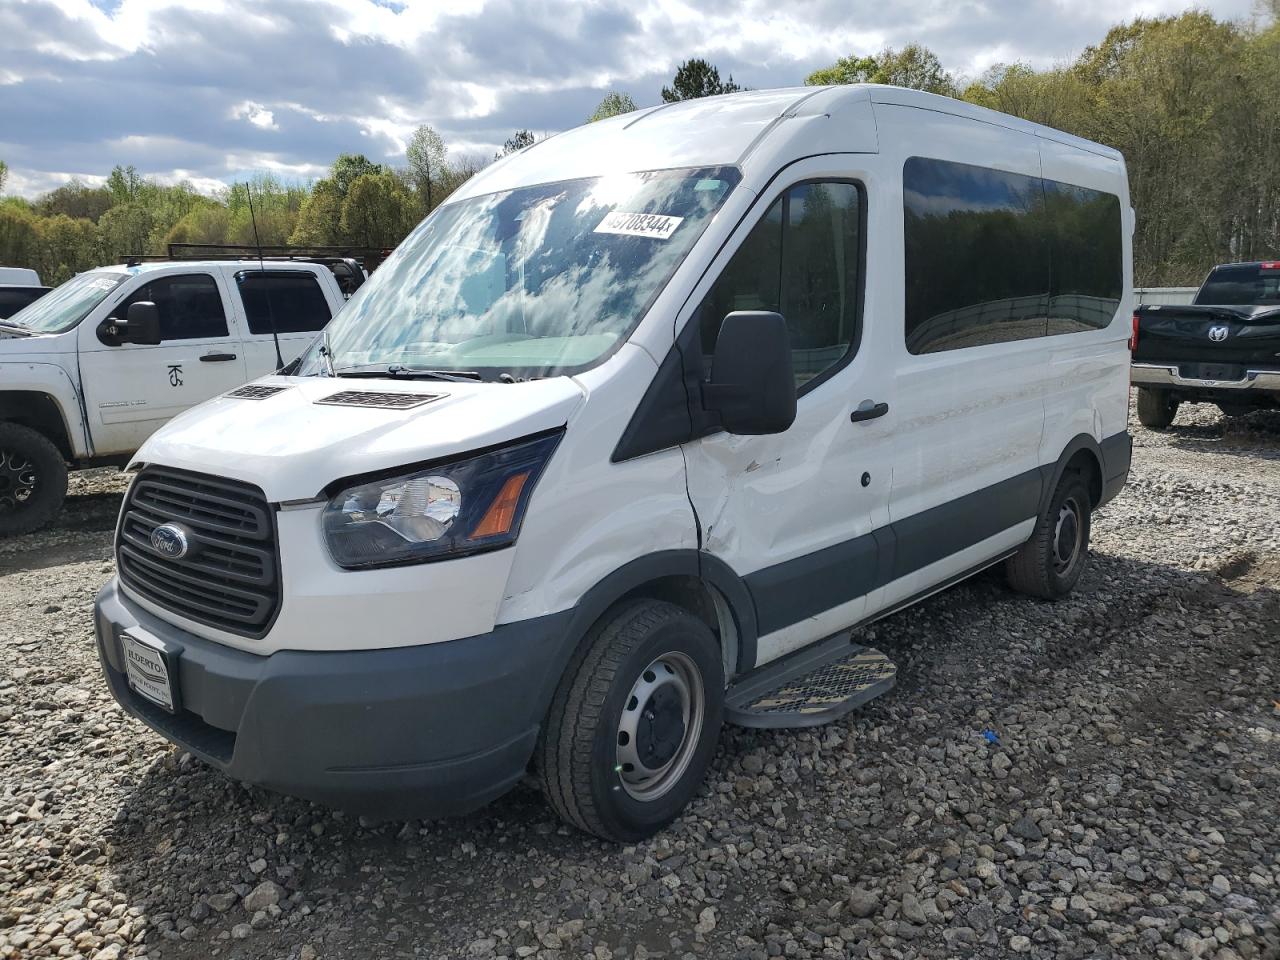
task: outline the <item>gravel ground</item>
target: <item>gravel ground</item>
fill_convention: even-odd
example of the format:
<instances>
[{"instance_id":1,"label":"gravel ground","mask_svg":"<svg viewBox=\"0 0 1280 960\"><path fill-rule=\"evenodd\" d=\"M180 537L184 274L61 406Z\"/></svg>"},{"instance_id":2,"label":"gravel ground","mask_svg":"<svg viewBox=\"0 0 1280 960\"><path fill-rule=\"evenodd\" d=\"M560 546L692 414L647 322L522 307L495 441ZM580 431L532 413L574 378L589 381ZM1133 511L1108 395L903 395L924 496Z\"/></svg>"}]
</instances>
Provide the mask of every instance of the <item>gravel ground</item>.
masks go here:
<instances>
[{"instance_id":1,"label":"gravel ground","mask_svg":"<svg viewBox=\"0 0 1280 960\"><path fill-rule=\"evenodd\" d=\"M809 732L727 730L707 787L680 822L647 844L613 848L560 826L532 790L522 789L464 821L367 824L310 804L235 785L123 716L101 684L91 638L91 597L112 570L110 536L122 483L110 472L77 475L67 511L55 529L0 545L0 956L113 958L520 957L1145 957L1280 958L1280 467L1280 413L1225 422L1210 408L1187 408L1163 436L1134 427L1137 452L1128 490L1095 520L1093 564L1075 596L1053 605L1016 597L990 572L864 631L901 665L897 690L834 725Z\"/></svg>"}]
</instances>

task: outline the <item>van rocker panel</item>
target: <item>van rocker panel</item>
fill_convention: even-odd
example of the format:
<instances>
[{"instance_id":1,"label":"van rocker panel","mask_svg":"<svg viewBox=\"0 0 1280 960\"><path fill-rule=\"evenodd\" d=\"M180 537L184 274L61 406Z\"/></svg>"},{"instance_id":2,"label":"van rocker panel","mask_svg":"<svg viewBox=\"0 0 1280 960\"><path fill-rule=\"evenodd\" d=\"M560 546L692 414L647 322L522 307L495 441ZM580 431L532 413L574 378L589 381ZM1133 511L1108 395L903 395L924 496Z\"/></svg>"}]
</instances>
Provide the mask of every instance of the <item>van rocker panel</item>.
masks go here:
<instances>
[{"instance_id":1,"label":"van rocker panel","mask_svg":"<svg viewBox=\"0 0 1280 960\"><path fill-rule=\"evenodd\" d=\"M511 789L524 775L544 713L572 649L568 612L499 626L490 634L444 643L353 652L280 651L263 657L200 638L155 618L121 596L115 579L102 589L95 606L98 651L110 691L128 713L235 779L369 816L395 818L459 815L475 810ZM171 715L132 692L124 679L119 634L132 630L160 643L176 660L180 713Z\"/></svg>"}]
</instances>

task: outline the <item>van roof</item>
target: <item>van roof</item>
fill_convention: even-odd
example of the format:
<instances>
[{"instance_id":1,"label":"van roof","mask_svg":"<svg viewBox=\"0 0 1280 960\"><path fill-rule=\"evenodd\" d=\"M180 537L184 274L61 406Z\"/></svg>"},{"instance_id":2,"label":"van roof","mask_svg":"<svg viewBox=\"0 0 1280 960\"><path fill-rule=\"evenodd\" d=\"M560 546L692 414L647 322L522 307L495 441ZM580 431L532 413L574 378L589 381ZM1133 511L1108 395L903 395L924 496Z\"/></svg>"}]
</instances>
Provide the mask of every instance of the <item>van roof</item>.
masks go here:
<instances>
[{"instance_id":1,"label":"van roof","mask_svg":"<svg viewBox=\"0 0 1280 960\"><path fill-rule=\"evenodd\" d=\"M34 269L15 267L0 266L0 284L12 286L42 286L38 273Z\"/></svg>"},{"instance_id":2,"label":"van roof","mask_svg":"<svg viewBox=\"0 0 1280 960\"><path fill-rule=\"evenodd\" d=\"M877 144L872 105L878 103L903 105L963 117L1066 143L1117 161L1123 159L1117 151L1057 130L951 98L903 88L872 83L750 91L663 104L580 126L540 141L479 171L452 195L449 201L546 182L648 170L729 165L744 166L767 138L774 158L789 145L774 140L792 141L793 159L813 153L813 126L787 122L835 118L839 129L822 131L823 151L875 152Z\"/></svg>"}]
</instances>

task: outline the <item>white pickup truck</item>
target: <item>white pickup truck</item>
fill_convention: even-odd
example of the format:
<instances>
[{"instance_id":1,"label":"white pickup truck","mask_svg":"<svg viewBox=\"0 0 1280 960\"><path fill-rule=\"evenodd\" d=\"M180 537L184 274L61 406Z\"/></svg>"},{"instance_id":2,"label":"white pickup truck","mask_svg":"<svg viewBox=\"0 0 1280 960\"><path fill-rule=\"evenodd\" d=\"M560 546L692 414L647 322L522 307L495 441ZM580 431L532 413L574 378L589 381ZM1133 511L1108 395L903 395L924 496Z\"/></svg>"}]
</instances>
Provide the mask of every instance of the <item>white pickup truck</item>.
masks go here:
<instances>
[{"instance_id":1,"label":"white pickup truck","mask_svg":"<svg viewBox=\"0 0 1280 960\"><path fill-rule=\"evenodd\" d=\"M121 464L158 428L184 410L272 371L296 358L345 301L337 280L326 266L306 261L174 261L105 267L80 274L0 323L0 537L28 532L46 523L59 510L66 491L68 468Z\"/></svg>"}]
</instances>

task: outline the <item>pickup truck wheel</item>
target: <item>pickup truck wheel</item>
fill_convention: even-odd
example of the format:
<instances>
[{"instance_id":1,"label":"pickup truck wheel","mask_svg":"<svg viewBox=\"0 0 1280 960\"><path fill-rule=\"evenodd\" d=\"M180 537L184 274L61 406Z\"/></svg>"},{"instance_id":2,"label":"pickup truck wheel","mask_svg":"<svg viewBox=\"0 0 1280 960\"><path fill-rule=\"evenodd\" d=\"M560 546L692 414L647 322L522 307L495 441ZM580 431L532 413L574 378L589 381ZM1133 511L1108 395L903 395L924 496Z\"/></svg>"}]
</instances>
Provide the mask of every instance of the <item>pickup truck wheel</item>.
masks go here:
<instances>
[{"instance_id":1,"label":"pickup truck wheel","mask_svg":"<svg viewBox=\"0 0 1280 960\"><path fill-rule=\"evenodd\" d=\"M1012 588L1019 592L1046 599L1057 599L1071 592L1087 565L1091 517L1091 500L1088 487L1083 477L1074 471L1063 475L1045 511L1039 517L1030 539L1006 564L1007 579Z\"/></svg>"},{"instance_id":2,"label":"pickup truck wheel","mask_svg":"<svg viewBox=\"0 0 1280 960\"><path fill-rule=\"evenodd\" d=\"M12 423L0 423L0 536L13 536L28 533L46 524L60 510L67 488L67 469L62 454L46 437L27 427Z\"/></svg>"},{"instance_id":3,"label":"pickup truck wheel","mask_svg":"<svg viewBox=\"0 0 1280 960\"><path fill-rule=\"evenodd\" d=\"M635 842L650 836L675 819L701 785L716 748L723 715L724 678L719 647L707 625L673 604L652 600L625 602L606 615L568 667L554 699L534 756L542 790L562 820L612 842Z\"/></svg>"},{"instance_id":4,"label":"pickup truck wheel","mask_svg":"<svg viewBox=\"0 0 1280 960\"><path fill-rule=\"evenodd\" d=\"M1171 397L1167 391L1146 387L1138 387L1137 409L1138 419L1143 426L1153 430L1164 430L1174 421L1180 402Z\"/></svg>"}]
</instances>

